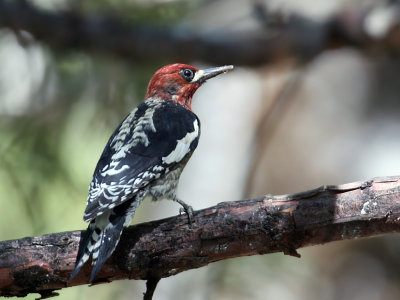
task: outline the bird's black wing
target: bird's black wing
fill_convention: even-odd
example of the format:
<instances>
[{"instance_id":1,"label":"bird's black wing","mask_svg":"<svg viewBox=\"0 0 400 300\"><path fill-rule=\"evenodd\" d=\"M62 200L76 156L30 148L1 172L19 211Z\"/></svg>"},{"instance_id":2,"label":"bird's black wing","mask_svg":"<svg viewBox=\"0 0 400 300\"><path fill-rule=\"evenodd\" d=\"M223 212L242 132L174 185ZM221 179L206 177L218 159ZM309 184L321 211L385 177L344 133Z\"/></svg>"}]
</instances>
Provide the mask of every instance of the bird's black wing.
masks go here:
<instances>
[{"instance_id":1,"label":"bird's black wing","mask_svg":"<svg viewBox=\"0 0 400 300\"><path fill-rule=\"evenodd\" d=\"M120 124L111 137L106 146L96 167L89 189L89 194L84 217L84 221L89 221L129 199L142 190L150 183L178 164L197 147L200 131L200 123L196 115L182 106L169 102L150 99L142 103Z\"/></svg>"}]
</instances>

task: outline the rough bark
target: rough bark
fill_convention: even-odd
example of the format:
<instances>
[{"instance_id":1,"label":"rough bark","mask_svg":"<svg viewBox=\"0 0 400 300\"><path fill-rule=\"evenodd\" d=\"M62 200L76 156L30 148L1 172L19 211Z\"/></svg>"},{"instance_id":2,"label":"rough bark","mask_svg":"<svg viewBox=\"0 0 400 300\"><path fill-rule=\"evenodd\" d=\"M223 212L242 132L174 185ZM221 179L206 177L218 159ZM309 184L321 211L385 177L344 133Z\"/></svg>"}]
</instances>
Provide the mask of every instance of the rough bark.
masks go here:
<instances>
[{"instance_id":1,"label":"rough bark","mask_svg":"<svg viewBox=\"0 0 400 300\"><path fill-rule=\"evenodd\" d=\"M157 59L165 61L177 61L186 62L200 60L213 64L228 64L257 66L289 57L295 57L303 61L313 58L324 50L342 47L353 47L376 54L400 54L400 15L398 6L388 7L393 12L382 14L379 9L353 9L340 12L325 21L317 22L295 14L287 16L271 15L260 4L254 7L255 13L261 24L261 29L243 33L221 30L206 34L201 34L179 28L156 28L148 26L130 25L113 17L102 15L83 15L73 11L51 12L38 9L24 0L14 1L0 0L0 27L7 27L17 32L24 31L29 32L36 39L44 42L58 49L65 50L75 49L105 53L138 61L153 61ZM379 22L385 26L369 26L369 21L375 14L379 14ZM278 21L271 23L270 19ZM22 41L24 35L20 35Z\"/></svg>"},{"instance_id":2,"label":"rough bark","mask_svg":"<svg viewBox=\"0 0 400 300\"><path fill-rule=\"evenodd\" d=\"M171 276L186 270L202 267L210 263L229 258L277 252L298 256L297 248L341 240L359 238L400 231L400 177L389 177L335 186L324 186L314 190L290 195L266 196L255 199L221 203L215 206L195 212L193 225L189 228L186 216L179 216L129 227L124 232L119 245L114 253L104 266L98 277L98 282L108 282L120 279L156 279ZM54 295L53 291L70 286L87 284L91 267L88 263L71 283L66 282L73 268L78 247L81 231L73 231L0 242L0 296L24 296L30 293L39 293L44 297Z\"/></svg>"}]
</instances>

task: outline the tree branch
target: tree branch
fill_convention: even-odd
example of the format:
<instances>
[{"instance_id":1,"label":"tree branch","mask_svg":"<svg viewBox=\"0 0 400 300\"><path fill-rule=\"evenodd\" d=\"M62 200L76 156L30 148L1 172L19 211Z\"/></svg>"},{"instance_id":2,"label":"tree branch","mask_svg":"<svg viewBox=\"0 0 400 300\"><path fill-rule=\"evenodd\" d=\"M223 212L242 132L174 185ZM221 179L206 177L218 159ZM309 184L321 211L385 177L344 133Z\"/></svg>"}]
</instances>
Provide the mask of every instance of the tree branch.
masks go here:
<instances>
[{"instance_id":1,"label":"tree branch","mask_svg":"<svg viewBox=\"0 0 400 300\"><path fill-rule=\"evenodd\" d=\"M217 31L211 34L200 34L178 28L156 28L148 26L129 25L109 16L91 15L84 15L71 11L57 12L47 12L36 8L25 0L13 1L0 0L0 27L7 27L17 32L22 30L30 33L37 39L59 49L77 49L89 51L96 51L131 59L137 61L144 61L157 59L171 61L186 61L201 60L214 64L257 65L274 62L285 57L296 57L303 61L313 58L324 50L341 47L356 47L361 50L387 54L400 54L400 27L399 8L395 6L387 8L393 12L379 15L378 26L372 20L377 10L349 10L343 11L323 22L316 22L294 14L284 18L272 26L266 21L262 30L240 33L224 30ZM268 17L267 13L260 13L261 6L256 6L258 19ZM280 17L270 15L271 19Z\"/></svg>"},{"instance_id":2,"label":"tree branch","mask_svg":"<svg viewBox=\"0 0 400 300\"><path fill-rule=\"evenodd\" d=\"M289 255L299 256L295 249L339 240L359 238L400 231L400 177L390 177L335 186L324 186L314 190L290 195L260 197L255 199L221 203L215 206L195 212L193 225L189 229L186 216L179 216L129 227L124 232L117 248L98 276L99 282L108 282L120 279L157 279L171 276L187 270L201 267L213 262L229 258L277 252L282 252ZM0 296L25 296L29 293L39 293L45 297L54 295L54 290L76 285L87 284L91 268L88 263L78 276L69 285L67 281L74 265L81 232L73 231L0 242Z\"/></svg>"}]
</instances>

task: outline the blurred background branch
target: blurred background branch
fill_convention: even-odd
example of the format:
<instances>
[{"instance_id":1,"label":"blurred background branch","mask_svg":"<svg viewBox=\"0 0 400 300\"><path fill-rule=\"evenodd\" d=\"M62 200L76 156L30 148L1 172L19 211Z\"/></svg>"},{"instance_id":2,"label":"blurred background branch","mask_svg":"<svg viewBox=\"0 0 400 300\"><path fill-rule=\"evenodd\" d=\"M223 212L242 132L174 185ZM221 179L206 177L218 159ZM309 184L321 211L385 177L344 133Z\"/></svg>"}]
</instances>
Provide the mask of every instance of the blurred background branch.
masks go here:
<instances>
[{"instance_id":1,"label":"blurred background branch","mask_svg":"<svg viewBox=\"0 0 400 300\"><path fill-rule=\"evenodd\" d=\"M368 52L400 54L400 8L396 5L382 9L351 8L337 13L326 20L317 22L295 13L287 15L269 12L265 3L255 1L253 8L255 17L263 26L257 30L238 33L226 28L205 34L192 30L186 30L179 26L155 27L143 22L130 23L107 14L85 14L71 10L52 12L37 8L26 0L11 1L0 0L0 26L9 28L17 32L22 31L29 32L34 38L63 51L75 49L105 53L136 61L159 59L173 61L186 61L199 60L213 64L229 64L254 66L275 62L283 58L295 57L301 60L310 60L325 50L349 46ZM377 24L376 18L380 18Z\"/></svg>"}]
</instances>

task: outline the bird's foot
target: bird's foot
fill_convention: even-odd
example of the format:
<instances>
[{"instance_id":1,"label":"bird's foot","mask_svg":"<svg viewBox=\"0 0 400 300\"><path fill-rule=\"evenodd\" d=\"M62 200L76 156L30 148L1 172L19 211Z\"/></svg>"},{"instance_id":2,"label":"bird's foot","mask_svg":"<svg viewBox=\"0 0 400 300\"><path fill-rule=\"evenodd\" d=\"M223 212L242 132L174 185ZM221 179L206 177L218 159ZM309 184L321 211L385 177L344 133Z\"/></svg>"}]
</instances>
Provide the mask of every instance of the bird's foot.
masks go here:
<instances>
[{"instance_id":1,"label":"bird's foot","mask_svg":"<svg viewBox=\"0 0 400 300\"><path fill-rule=\"evenodd\" d=\"M176 199L176 202L180 204L182 207L179 211L180 214L184 212L187 214L189 226L191 226L193 222L193 208L189 205L187 204L183 201L179 199Z\"/></svg>"}]
</instances>

